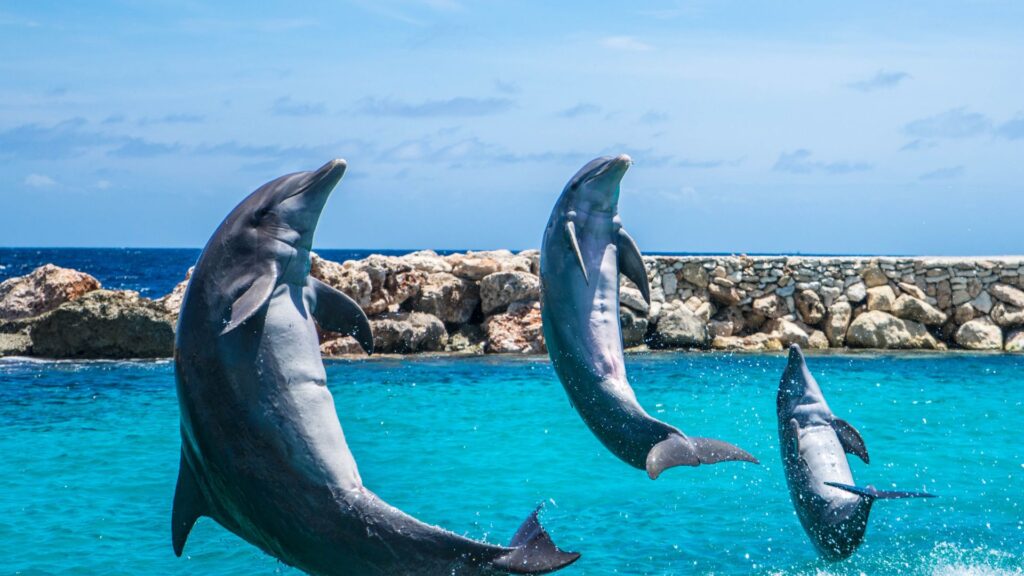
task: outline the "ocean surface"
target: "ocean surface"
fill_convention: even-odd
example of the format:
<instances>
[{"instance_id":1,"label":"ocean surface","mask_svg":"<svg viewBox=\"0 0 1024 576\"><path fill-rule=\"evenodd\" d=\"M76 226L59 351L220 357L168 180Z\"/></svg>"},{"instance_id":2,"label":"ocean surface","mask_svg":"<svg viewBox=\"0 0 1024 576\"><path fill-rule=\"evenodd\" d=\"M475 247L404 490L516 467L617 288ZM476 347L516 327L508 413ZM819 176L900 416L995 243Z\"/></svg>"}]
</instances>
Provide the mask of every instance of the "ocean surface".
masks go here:
<instances>
[{"instance_id":1,"label":"ocean surface","mask_svg":"<svg viewBox=\"0 0 1024 576\"><path fill-rule=\"evenodd\" d=\"M761 458L763 466L733 463L669 470L655 482L606 453L572 410L548 362L536 358L378 359L328 362L328 377L338 412L366 485L392 504L428 522L495 543L505 543L536 504L546 502L542 520L560 546L584 555L565 575L647 574L656 575L994 575L1024 573L1024 357L999 355L816 355L807 360L835 412L861 430L873 464L850 459L858 483L937 493L938 499L878 502L873 510L865 543L852 558L834 565L818 560L793 511L780 465L774 406L783 355L673 354L629 356L628 369L639 399L652 413L692 434L714 436L737 443ZM180 559L171 551L169 517L179 455L178 416L170 362L52 362L0 359L0 573L29 575L184 574L223 575L298 574L206 519L200 519Z\"/></svg>"}]
</instances>

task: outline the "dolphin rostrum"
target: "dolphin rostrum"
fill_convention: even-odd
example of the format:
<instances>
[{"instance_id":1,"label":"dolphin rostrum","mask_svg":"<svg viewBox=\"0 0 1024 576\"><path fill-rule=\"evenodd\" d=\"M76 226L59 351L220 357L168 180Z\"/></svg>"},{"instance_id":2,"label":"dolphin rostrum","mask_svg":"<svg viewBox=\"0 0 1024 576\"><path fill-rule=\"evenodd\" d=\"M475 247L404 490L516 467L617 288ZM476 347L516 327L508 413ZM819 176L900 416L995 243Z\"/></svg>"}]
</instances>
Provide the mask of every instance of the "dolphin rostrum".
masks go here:
<instances>
[{"instance_id":1,"label":"dolphin rostrum","mask_svg":"<svg viewBox=\"0 0 1024 576\"><path fill-rule=\"evenodd\" d=\"M182 441L179 475L173 504L172 537L174 552L180 556L190 529L200 516L206 516L283 562L315 575L372 575L541 573L567 566L579 556L557 549L537 520L537 511L530 515L507 547L478 542L421 522L391 506L364 487L341 428L320 355L315 322L324 329L353 335L367 352L372 352L373 340L368 320L357 304L342 293L309 276L312 238L324 204L345 170L345 161L333 160L317 170L283 176L257 189L229 214L206 245L187 287L177 329L175 367Z\"/></svg>"},{"instance_id":2,"label":"dolphin rostrum","mask_svg":"<svg viewBox=\"0 0 1024 576\"><path fill-rule=\"evenodd\" d=\"M571 402L589 428L609 451L630 465L645 470L653 480L668 468L739 460L757 463L755 458L743 450L717 439L688 437L678 429L652 417L641 407L626 377L619 311L619 272L637 284L644 298L650 303L650 292L646 270L637 245L623 227L617 212L621 179L632 162L628 155L598 158L585 165L566 185L551 214L543 239L540 265L543 331L550 358Z\"/></svg>"},{"instance_id":3,"label":"dolphin rostrum","mask_svg":"<svg viewBox=\"0 0 1024 576\"><path fill-rule=\"evenodd\" d=\"M855 454L867 464L870 459L862 437L854 427L832 413L816 381L809 371L799 345L790 346L788 363L781 379L777 397L777 409L781 455L789 491L800 522L816 548L824 558L834 561L846 558L853 554L863 540L871 507L876 499L928 498L935 497L929 493L878 490L871 486L863 487L855 486L846 453Z\"/></svg>"}]
</instances>

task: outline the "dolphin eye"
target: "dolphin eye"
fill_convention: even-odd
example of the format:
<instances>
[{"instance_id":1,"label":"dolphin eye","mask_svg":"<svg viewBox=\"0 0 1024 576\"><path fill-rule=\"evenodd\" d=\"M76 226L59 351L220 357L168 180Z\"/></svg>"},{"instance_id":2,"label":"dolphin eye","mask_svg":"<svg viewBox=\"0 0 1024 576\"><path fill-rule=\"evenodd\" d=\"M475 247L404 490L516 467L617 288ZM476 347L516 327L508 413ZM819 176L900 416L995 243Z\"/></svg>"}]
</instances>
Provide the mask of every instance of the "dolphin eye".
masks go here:
<instances>
[{"instance_id":1,"label":"dolphin eye","mask_svg":"<svg viewBox=\"0 0 1024 576\"><path fill-rule=\"evenodd\" d=\"M253 213L252 220L252 226L259 226L270 210L266 207L261 207Z\"/></svg>"}]
</instances>

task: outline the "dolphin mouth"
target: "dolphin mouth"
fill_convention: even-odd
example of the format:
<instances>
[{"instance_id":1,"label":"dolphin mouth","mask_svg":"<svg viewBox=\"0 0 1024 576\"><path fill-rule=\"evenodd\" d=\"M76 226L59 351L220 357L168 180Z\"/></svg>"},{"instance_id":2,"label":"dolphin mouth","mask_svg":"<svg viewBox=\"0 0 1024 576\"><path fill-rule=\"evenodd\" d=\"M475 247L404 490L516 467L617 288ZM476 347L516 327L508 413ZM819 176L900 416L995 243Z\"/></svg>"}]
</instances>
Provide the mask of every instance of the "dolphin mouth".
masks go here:
<instances>
[{"instance_id":1,"label":"dolphin mouth","mask_svg":"<svg viewBox=\"0 0 1024 576\"><path fill-rule=\"evenodd\" d=\"M326 188L328 192L333 189L344 174L347 168L347 162L343 159L333 159L325 164L310 175L306 183L298 188L287 196L281 199L282 202L287 199L307 193L314 190L322 190Z\"/></svg>"},{"instance_id":2,"label":"dolphin mouth","mask_svg":"<svg viewBox=\"0 0 1024 576\"><path fill-rule=\"evenodd\" d=\"M581 180L586 183L602 180L611 180L613 177L615 182L620 181L625 173L632 164L632 158L624 153L611 159L604 163L593 172Z\"/></svg>"}]
</instances>

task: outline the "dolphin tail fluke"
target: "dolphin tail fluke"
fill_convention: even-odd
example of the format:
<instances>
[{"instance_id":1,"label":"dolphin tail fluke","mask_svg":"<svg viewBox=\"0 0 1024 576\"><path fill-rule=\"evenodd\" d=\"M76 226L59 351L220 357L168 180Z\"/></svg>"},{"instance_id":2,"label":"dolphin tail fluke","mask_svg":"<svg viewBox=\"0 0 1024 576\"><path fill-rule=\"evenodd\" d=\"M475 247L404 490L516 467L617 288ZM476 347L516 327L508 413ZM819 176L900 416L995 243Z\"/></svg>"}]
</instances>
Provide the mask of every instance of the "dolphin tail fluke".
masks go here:
<instances>
[{"instance_id":1,"label":"dolphin tail fluke","mask_svg":"<svg viewBox=\"0 0 1024 576\"><path fill-rule=\"evenodd\" d=\"M173 502L172 519L172 544L175 555L180 557L189 534L193 526L199 517L203 515L204 501L191 469L182 453L179 466L179 474Z\"/></svg>"},{"instance_id":2,"label":"dolphin tail fluke","mask_svg":"<svg viewBox=\"0 0 1024 576\"><path fill-rule=\"evenodd\" d=\"M669 437L655 445L648 454L646 462L646 469L650 478L655 480L666 469L678 466L698 466L702 464L713 464L729 461L741 461L759 464L758 459L739 447L717 439L696 437L687 437L672 433Z\"/></svg>"},{"instance_id":3,"label":"dolphin tail fluke","mask_svg":"<svg viewBox=\"0 0 1024 576\"><path fill-rule=\"evenodd\" d=\"M509 546L514 550L492 561L495 567L513 574L545 574L568 566L579 558L581 554L574 552L566 552L558 548L540 523L538 517L542 504L524 521L513 537Z\"/></svg>"},{"instance_id":4,"label":"dolphin tail fluke","mask_svg":"<svg viewBox=\"0 0 1024 576\"><path fill-rule=\"evenodd\" d=\"M894 499L917 498L934 498L938 496L926 492L894 491L879 490L871 486L861 487L833 482L825 482L826 485L852 493L865 498L874 499Z\"/></svg>"}]
</instances>

